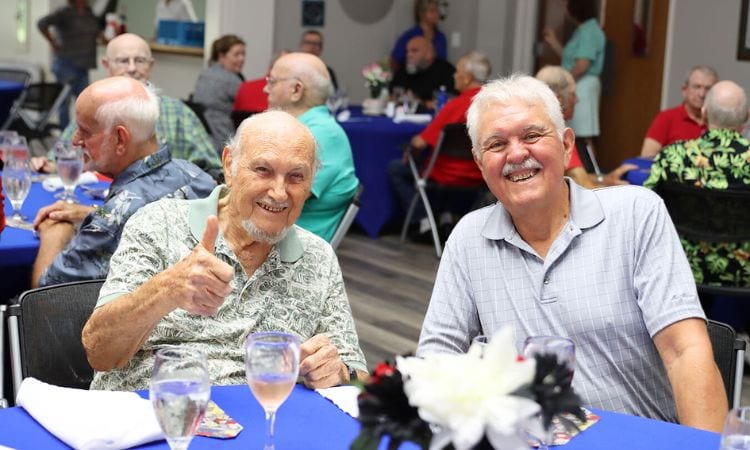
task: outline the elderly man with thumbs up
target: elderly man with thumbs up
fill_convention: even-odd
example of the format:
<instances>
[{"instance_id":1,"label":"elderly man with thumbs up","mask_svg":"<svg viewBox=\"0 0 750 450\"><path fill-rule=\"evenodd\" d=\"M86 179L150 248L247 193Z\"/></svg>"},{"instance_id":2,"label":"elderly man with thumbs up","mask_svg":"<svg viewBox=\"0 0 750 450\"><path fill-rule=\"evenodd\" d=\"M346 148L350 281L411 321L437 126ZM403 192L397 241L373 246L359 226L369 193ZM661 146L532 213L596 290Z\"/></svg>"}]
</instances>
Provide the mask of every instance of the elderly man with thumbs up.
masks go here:
<instances>
[{"instance_id":1,"label":"elderly man with thumbs up","mask_svg":"<svg viewBox=\"0 0 750 450\"><path fill-rule=\"evenodd\" d=\"M284 331L297 335L301 341L300 374L307 386L317 388L341 384L366 373L366 364L359 344L337 260L330 246L318 237L294 225L309 194L317 165L315 141L310 131L289 113L273 111L255 115L244 121L221 155L227 184L217 187L208 198L199 200L167 200L155 202L134 215L127 224L93 314L83 330L83 342L95 374L91 389L130 390L147 388L156 350L166 345L182 344L202 350L207 354L210 378L214 384L244 384L243 342L248 333L259 331Z\"/></svg>"}]
</instances>

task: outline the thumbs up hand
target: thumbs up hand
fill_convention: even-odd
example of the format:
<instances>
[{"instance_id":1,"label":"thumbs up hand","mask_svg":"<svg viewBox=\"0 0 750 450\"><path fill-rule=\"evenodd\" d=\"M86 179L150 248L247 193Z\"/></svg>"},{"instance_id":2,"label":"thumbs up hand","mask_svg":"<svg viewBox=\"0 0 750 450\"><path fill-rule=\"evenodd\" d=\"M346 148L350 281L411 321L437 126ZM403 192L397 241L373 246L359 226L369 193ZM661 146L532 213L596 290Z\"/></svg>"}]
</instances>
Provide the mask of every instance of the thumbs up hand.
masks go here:
<instances>
[{"instance_id":1,"label":"thumbs up hand","mask_svg":"<svg viewBox=\"0 0 750 450\"><path fill-rule=\"evenodd\" d=\"M208 217L205 230L200 243L194 248L192 252L168 270L176 290L174 297L179 307L191 313L211 316L215 315L226 297L232 292L231 282L234 276L234 269L228 264L220 260L214 255L216 239L218 235L218 218L212 215Z\"/></svg>"}]
</instances>

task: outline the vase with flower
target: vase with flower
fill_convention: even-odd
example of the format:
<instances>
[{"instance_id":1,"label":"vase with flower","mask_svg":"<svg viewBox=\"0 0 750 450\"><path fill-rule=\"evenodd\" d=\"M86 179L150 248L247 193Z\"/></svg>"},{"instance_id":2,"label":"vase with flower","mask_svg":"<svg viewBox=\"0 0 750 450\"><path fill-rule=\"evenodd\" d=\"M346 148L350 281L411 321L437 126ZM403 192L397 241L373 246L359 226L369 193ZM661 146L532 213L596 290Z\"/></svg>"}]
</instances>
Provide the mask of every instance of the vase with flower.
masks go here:
<instances>
[{"instance_id":1,"label":"vase with flower","mask_svg":"<svg viewBox=\"0 0 750 450\"><path fill-rule=\"evenodd\" d=\"M365 85L368 89L370 97L363 102L363 112L366 114L377 115L382 114L388 98L388 84L391 80L392 76L388 63L386 59L382 59L371 63L363 67L361 72L365 80Z\"/></svg>"},{"instance_id":2,"label":"vase with flower","mask_svg":"<svg viewBox=\"0 0 750 450\"><path fill-rule=\"evenodd\" d=\"M481 449L501 449L512 450L529 449L533 442L544 448L541 438L551 426L553 418L568 412L583 423L587 420L578 397L565 381L568 374L555 355L539 354L527 360L516 353L512 329L501 329L483 348L475 344L464 354L431 354L424 358L396 357L396 366L379 364L359 397L361 432L352 445L353 450L375 450L384 436L389 436L389 449L397 449L402 442L411 441L424 450L453 449L458 450Z\"/></svg>"}]
</instances>

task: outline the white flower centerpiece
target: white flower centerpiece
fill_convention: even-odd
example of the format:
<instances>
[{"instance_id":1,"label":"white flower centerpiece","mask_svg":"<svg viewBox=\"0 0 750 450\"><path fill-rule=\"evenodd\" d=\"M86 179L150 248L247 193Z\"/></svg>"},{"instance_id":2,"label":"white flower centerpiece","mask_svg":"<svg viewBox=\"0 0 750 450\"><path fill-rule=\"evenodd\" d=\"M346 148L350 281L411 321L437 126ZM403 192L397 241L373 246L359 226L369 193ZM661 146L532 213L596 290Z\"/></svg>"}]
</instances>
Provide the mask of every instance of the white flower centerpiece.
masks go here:
<instances>
[{"instance_id":1,"label":"white flower centerpiece","mask_svg":"<svg viewBox=\"0 0 750 450\"><path fill-rule=\"evenodd\" d=\"M378 366L359 398L361 433L351 448L355 450L376 449L383 435L389 435L392 445L388 448L396 448L403 441L410 440L429 450L452 448L463 450L478 448L513 449L529 449L529 436L543 437L553 417L563 412L571 412L584 421L579 399L563 381L565 374L554 355L541 355L529 360L519 356L514 345L512 329L506 328L499 331L483 349L474 344L466 354L432 354L422 359L414 357L396 357L396 368L382 363Z\"/></svg>"},{"instance_id":2,"label":"white flower centerpiece","mask_svg":"<svg viewBox=\"0 0 750 450\"><path fill-rule=\"evenodd\" d=\"M382 59L368 64L362 68L361 72L365 80L365 85L368 89L370 97L363 102L363 112L366 114L378 115L382 113L388 96L388 85L392 78L392 74L388 63L386 59Z\"/></svg>"}]
</instances>

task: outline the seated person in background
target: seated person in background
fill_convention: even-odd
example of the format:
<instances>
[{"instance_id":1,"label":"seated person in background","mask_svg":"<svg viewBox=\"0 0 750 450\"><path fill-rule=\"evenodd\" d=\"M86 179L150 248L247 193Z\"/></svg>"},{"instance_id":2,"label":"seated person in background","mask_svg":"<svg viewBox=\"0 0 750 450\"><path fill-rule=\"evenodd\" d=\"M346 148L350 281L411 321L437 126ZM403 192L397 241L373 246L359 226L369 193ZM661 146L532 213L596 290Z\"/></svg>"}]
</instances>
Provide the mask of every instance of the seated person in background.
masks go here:
<instances>
[{"instance_id":1,"label":"seated person in background","mask_svg":"<svg viewBox=\"0 0 750 450\"><path fill-rule=\"evenodd\" d=\"M299 51L312 54L320 58L323 50L323 37L321 32L317 30L307 30L302 33L299 45ZM326 65L331 81L334 90L338 89L337 79L334 70L328 65Z\"/></svg>"},{"instance_id":2,"label":"seated person in background","mask_svg":"<svg viewBox=\"0 0 750 450\"><path fill-rule=\"evenodd\" d=\"M395 72L406 64L407 44L410 39L416 36L423 36L432 44L439 59L447 60L447 40L445 34L438 29L438 24L441 19L438 3L436 0L414 0L414 19L415 25L400 35L395 44L390 57L392 69Z\"/></svg>"},{"instance_id":3,"label":"seated person in background","mask_svg":"<svg viewBox=\"0 0 750 450\"><path fill-rule=\"evenodd\" d=\"M466 123L466 116L471 100L491 74L491 64L486 55L480 52L474 51L468 53L459 59L454 76L455 86L461 94L448 102L420 134L413 137L406 151L420 152L428 147L435 149L443 127L450 123ZM447 155L439 154L433 167L430 178L444 185L471 187L483 184L481 172L473 161L460 159ZM414 180L405 155L401 160L392 160L388 167L391 184L400 200L404 211L408 209L415 193ZM429 226L422 203L420 201L419 208L412 217L414 227L419 223L419 230L412 234L417 240L430 239ZM444 213L453 212L463 216L467 211L466 207L472 205L473 199L462 198L461 201L452 202L453 208L442 208ZM441 233L446 237L453 224L452 220L441 218ZM438 217L437 205L430 201ZM459 205L463 208L459 211L450 211ZM425 164L430 160L427 156Z\"/></svg>"},{"instance_id":4,"label":"seated person in background","mask_svg":"<svg viewBox=\"0 0 750 450\"><path fill-rule=\"evenodd\" d=\"M245 42L236 35L230 34L221 37L213 42L209 66L200 74L195 86L191 100L204 106L204 118L210 126L210 131L216 151L220 152L225 142L234 132L235 128L231 116L232 108L236 94L244 78L241 73L245 58Z\"/></svg>"},{"instance_id":5,"label":"seated person in background","mask_svg":"<svg viewBox=\"0 0 750 450\"><path fill-rule=\"evenodd\" d=\"M703 65L699 65L690 69L682 88L683 103L673 108L662 111L655 117L646 134L641 151L641 157L651 157L655 155L665 146L679 140L694 139L699 137L706 130L704 119L701 112L706 94L713 84L718 81L718 75L713 68Z\"/></svg>"},{"instance_id":6,"label":"seated person in background","mask_svg":"<svg viewBox=\"0 0 750 450\"><path fill-rule=\"evenodd\" d=\"M297 52L282 56L274 64L270 72L266 89L270 108L283 110L298 118L312 132L318 146L318 155L321 166L314 178L311 189L310 196L306 201L296 225L316 234L326 240L330 241L359 185L355 172L351 148L346 134L327 109L325 103L332 90L329 76L323 61L315 55Z\"/></svg>"},{"instance_id":7,"label":"seated person in background","mask_svg":"<svg viewBox=\"0 0 750 450\"><path fill-rule=\"evenodd\" d=\"M625 186L588 190L566 181L562 174L575 141L573 131L565 126L557 98L544 83L529 76L516 75L488 83L474 98L466 117L476 159L489 188L501 202L468 214L456 226L446 244L420 338L418 357L434 352L466 352L475 335L491 335L504 326L514 326L516 343L534 335L557 335L571 338L576 343L576 368L573 384L584 404L601 409L666 420L715 431L721 430L727 410L727 400L719 370L715 364L704 316L688 264L662 200L653 193L639 187Z\"/></svg>"},{"instance_id":8,"label":"seated person in background","mask_svg":"<svg viewBox=\"0 0 750 450\"><path fill-rule=\"evenodd\" d=\"M278 58L291 52L285 49L278 52L274 57L269 67L268 72L264 77L258 79L245 81L241 84L237 92L233 106L232 118L237 117L235 113L244 114L246 118L253 114L264 111L268 109L268 100L265 91L268 75L273 64Z\"/></svg>"},{"instance_id":9,"label":"seated person in background","mask_svg":"<svg viewBox=\"0 0 750 450\"><path fill-rule=\"evenodd\" d=\"M328 387L347 382L355 376L366 376L366 363L359 344L339 265L331 247L318 237L294 225L310 190L316 167L315 142L310 131L289 114L273 110L247 118L223 152L226 186L218 186L206 200L163 200L147 206L128 221L95 310L82 332L82 341L95 374L91 389L130 390L147 388L153 364L155 350L166 345L188 345L206 352L212 384L240 384L246 382L242 343L250 332L263 331L285 331L301 338L300 375L308 387Z\"/></svg>"},{"instance_id":10,"label":"seated person in background","mask_svg":"<svg viewBox=\"0 0 750 450\"><path fill-rule=\"evenodd\" d=\"M545 66L537 73L535 77L549 86L558 99L560 103L564 120L568 120L573 116L578 99L576 92L576 83L571 74L561 66ZM571 152L571 157L564 174L570 177L581 186L588 188L595 188L629 183L621 178L626 172L638 168L631 164L625 164L603 176L587 173L583 166L578 153L578 149L574 146Z\"/></svg>"},{"instance_id":11,"label":"seated person in background","mask_svg":"<svg viewBox=\"0 0 750 450\"><path fill-rule=\"evenodd\" d=\"M448 93L455 93L453 76L455 69L452 64L443 59L437 58L430 42L421 35L410 39L407 44L407 50L406 65L398 70L391 82L390 89L392 93L395 88L400 87L418 97L423 105L429 109L434 109L433 95L443 85Z\"/></svg>"},{"instance_id":12,"label":"seated person in background","mask_svg":"<svg viewBox=\"0 0 750 450\"><path fill-rule=\"evenodd\" d=\"M209 136L195 113L178 99L159 94L159 115L156 125L156 138L160 146L167 146L173 158L186 160L196 165L218 180L222 176L220 159ZM108 77L117 76L127 76L143 82L149 82L154 63L148 43L141 37L131 33L127 33L117 36L108 43L105 55L102 59L102 64ZM32 157L32 168L45 172L54 172L55 168L50 158L40 157ZM76 130L76 124L72 122L62 133L60 140L70 142Z\"/></svg>"},{"instance_id":13,"label":"seated person in background","mask_svg":"<svg viewBox=\"0 0 750 450\"><path fill-rule=\"evenodd\" d=\"M83 91L76 101L76 115L77 129L73 137L73 143L84 148L84 169L96 171L113 179L104 205L96 208L60 201L39 210L34 222L40 241L39 251L33 267L32 285L36 287L75 281L104 278L108 271L110 257L117 246L124 224L131 215L144 205L164 197L187 198L201 198L207 196L216 184L207 174L194 165L182 160L172 159L167 146L159 146L154 131L159 111L158 98L143 84L131 78L118 76L107 78L93 83Z\"/></svg>"},{"instance_id":14,"label":"seated person in background","mask_svg":"<svg viewBox=\"0 0 750 450\"><path fill-rule=\"evenodd\" d=\"M739 189L750 190L750 142L740 134L748 117L748 105L745 91L733 81L720 81L713 86L706 96L702 116L706 118L708 129L697 139L676 142L665 147L656 157L644 186L655 189L662 183L672 182L683 183L708 189ZM731 243L708 243L691 241L683 238L682 243L697 283L734 286L748 286L750 278L750 241L741 244Z\"/></svg>"}]
</instances>

